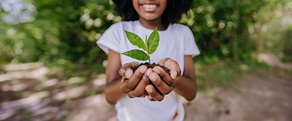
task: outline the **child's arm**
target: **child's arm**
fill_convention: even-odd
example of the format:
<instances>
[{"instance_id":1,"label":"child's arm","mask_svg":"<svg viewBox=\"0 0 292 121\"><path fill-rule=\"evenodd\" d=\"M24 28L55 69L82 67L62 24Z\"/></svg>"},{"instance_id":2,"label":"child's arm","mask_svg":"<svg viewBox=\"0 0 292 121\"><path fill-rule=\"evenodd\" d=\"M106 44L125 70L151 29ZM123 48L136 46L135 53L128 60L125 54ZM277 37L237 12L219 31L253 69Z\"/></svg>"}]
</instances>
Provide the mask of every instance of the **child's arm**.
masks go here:
<instances>
[{"instance_id":1,"label":"child's arm","mask_svg":"<svg viewBox=\"0 0 292 121\"><path fill-rule=\"evenodd\" d=\"M195 68L194 66L192 57L190 55L186 55L184 58L185 62L184 63L184 71L183 76L180 76L175 79L178 80L176 88L174 90L179 94L183 96L183 97L189 101L193 100L196 96L197 90L197 86L195 78Z\"/></svg>"},{"instance_id":2,"label":"child's arm","mask_svg":"<svg viewBox=\"0 0 292 121\"><path fill-rule=\"evenodd\" d=\"M181 73L180 72L179 66L177 62L171 59L165 59L160 62L161 65L168 67L171 71L170 77L161 67L155 67L150 74L148 74L149 78L157 89L156 91L152 85L146 87L146 90L148 93L151 101L152 97L154 100L161 101L165 95L169 93L173 90L174 90L179 94L183 96L186 99L190 101L195 98L196 94L196 90L195 74L192 57L190 56L185 56L184 68L184 72L182 76L177 76ZM157 92L159 91L160 93Z\"/></svg>"},{"instance_id":3,"label":"child's arm","mask_svg":"<svg viewBox=\"0 0 292 121\"><path fill-rule=\"evenodd\" d=\"M108 57L108 63L106 67L106 84L104 90L105 95L106 99L109 103L114 104L118 101L117 100L121 98L123 94L120 90L120 86L122 79L118 72L120 72L119 71L121 67L120 57L119 53L115 52L116 51L109 50Z\"/></svg>"}]
</instances>

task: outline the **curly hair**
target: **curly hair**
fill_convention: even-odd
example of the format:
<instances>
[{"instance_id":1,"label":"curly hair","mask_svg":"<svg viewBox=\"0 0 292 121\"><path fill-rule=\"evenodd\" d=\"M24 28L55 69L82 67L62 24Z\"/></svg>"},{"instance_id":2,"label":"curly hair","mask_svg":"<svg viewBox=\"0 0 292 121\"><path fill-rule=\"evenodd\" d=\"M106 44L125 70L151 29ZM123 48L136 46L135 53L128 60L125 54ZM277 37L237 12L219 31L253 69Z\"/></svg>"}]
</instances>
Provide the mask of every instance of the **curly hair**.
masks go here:
<instances>
[{"instance_id":1,"label":"curly hair","mask_svg":"<svg viewBox=\"0 0 292 121\"><path fill-rule=\"evenodd\" d=\"M194 0L168 0L167 2L167 6L163 14L162 15L162 23L164 24L175 23L179 21L181 17L182 14L186 12L192 7L193 1ZM139 19L139 15L138 14L134 8L132 2L132 0L111 0L113 1L115 5L114 8L116 11L118 15L119 15L126 21L138 20Z\"/></svg>"}]
</instances>

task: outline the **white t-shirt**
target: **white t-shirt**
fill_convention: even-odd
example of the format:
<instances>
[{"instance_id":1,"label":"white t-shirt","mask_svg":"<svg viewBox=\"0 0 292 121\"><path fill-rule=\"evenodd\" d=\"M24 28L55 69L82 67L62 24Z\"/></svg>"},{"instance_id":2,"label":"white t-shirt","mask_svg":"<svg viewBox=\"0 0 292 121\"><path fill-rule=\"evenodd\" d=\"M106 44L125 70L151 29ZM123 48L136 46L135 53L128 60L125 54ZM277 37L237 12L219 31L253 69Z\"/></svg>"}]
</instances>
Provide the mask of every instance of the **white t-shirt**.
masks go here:
<instances>
[{"instance_id":1,"label":"white t-shirt","mask_svg":"<svg viewBox=\"0 0 292 121\"><path fill-rule=\"evenodd\" d=\"M125 97L119 100L116 105L117 115L119 121L171 121L176 112L179 111L175 121L183 121L184 115L184 111L182 101L178 101L176 94L173 92L164 97L163 101L159 102L154 102L150 101L146 98L133 98ZM151 62L157 63L164 58L170 58L178 62L182 71L184 70L184 55L190 55L194 56L200 53L195 42L194 37L190 29L186 26L179 24L170 24L167 29L163 31L159 31L160 41L157 49L154 53L150 55ZM146 28L141 25L139 21L126 21L124 22L120 22L113 25L108 29L104 33L97 42L97 44L104 52L108 53L110 49L116 52L121 53L134 49L141 49L137 47L132 45L127 38L124 30L132 32L136 34L142 38L145 41L146 35L149 36L153 30ZM144 61L139 61L124 55L120 54L121 58L121 63L122 65L126 63L135 61L140 62Z\"/></svg>"}]
</instances>

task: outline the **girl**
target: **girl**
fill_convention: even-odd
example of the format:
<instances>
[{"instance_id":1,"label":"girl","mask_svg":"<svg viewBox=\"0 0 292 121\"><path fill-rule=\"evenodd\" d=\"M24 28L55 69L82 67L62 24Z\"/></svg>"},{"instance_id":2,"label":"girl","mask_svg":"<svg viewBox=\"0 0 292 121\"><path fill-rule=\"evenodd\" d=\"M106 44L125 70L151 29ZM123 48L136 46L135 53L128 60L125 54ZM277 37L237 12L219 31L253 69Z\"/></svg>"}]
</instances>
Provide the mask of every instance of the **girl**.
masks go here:
<instances>
[{"instance_id":1,"label":"girl","mask_svg":"<svg viewBox=\"0 0 292 121\"><path fill-rule=\"evenodd\" d=\"M118 120L123 121L183 121L185 113L183 107L183 98L189 101L193 100L196 95L196 88L195 75L192 57L199 54L199 51L195 43L193 35L189 28L183 25L175 23L180 19L182 14L191 8L192 0L113 0L116 9L118 13L124 20L111 26L108 30L106 30L97 43L100 48L108 54L108 64L106 68L106 80L107 82L104 90L105 96L108 102L115 105L117 113ZM134 33L141 37L149 36L150 34L156 27L159 31L160 38L160 42L156 51L150 55L151 61L167 67L171 70L169 76L161 67L157 66L152 69L148 68L145 66L140 66L134 73L131 67L136 66L141 62L121 54L123 52L134 49L138 49L129 42L127 38L124 30L126 30Z\"/></svg>"}]
</instances>

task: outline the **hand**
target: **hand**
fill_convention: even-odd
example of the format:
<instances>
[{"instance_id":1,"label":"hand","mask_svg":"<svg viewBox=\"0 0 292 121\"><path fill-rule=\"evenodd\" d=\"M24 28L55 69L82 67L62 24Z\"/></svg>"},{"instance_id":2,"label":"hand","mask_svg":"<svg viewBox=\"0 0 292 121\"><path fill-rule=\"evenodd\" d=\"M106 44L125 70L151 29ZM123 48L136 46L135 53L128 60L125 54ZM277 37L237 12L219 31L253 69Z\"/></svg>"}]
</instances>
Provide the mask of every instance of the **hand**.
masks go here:
<instances>
[{"instance_id":1,"label":"hand","mask_svg":"<svg viewBox=\"0 0 292 121\"><path fill-rule=\"evenodd\" d=\"M166 58L157 63L168 68L169 70L170 68L170 75L166 72L159 66L157 66L152 69L148 69L147 72L146 72L149 77L149 78L153 84L154 85L147 85L145 88L148 94L148 99L152 101L159 101L163 100L164 96L168 94L177 86L178 80L175 79L180 75L181 71L177 62L169 58Z\"/></svg>"},{"instance_id":2,"label":"hand","mask_svg":"<svg viewBox=\"0 0 292 121\"><path fill-rule=\"evenodd\" d=\"M174 79L181 74L181 71L179 65L176 61L169 58L164 58L164 59L158 62L158 64L161 64L159 65L164 66L168 68L169 70L170 68L170 75L172 79Z\"/></svg>"},{"instance_id":3,"label":"hand","mask_svg":"<svg viewBox=\"0 0 292 121\"><path fill-rule=\"evenodd\" d=\"M119 73L122 77L122 84L120 85L120 89L123 93L127 93L127 94L130 98L139 97L145 97L146 91L145 93L145 88L150 82L149 78L148 77L145 73L147 69L148 68L144 65L141 66L137 68L137 69L134 73L132 69L134 67L136 67L140 64L137 62L130 62L132 63L127 63L123 65L119 72Z\"/></svg>"}]
</instances>

